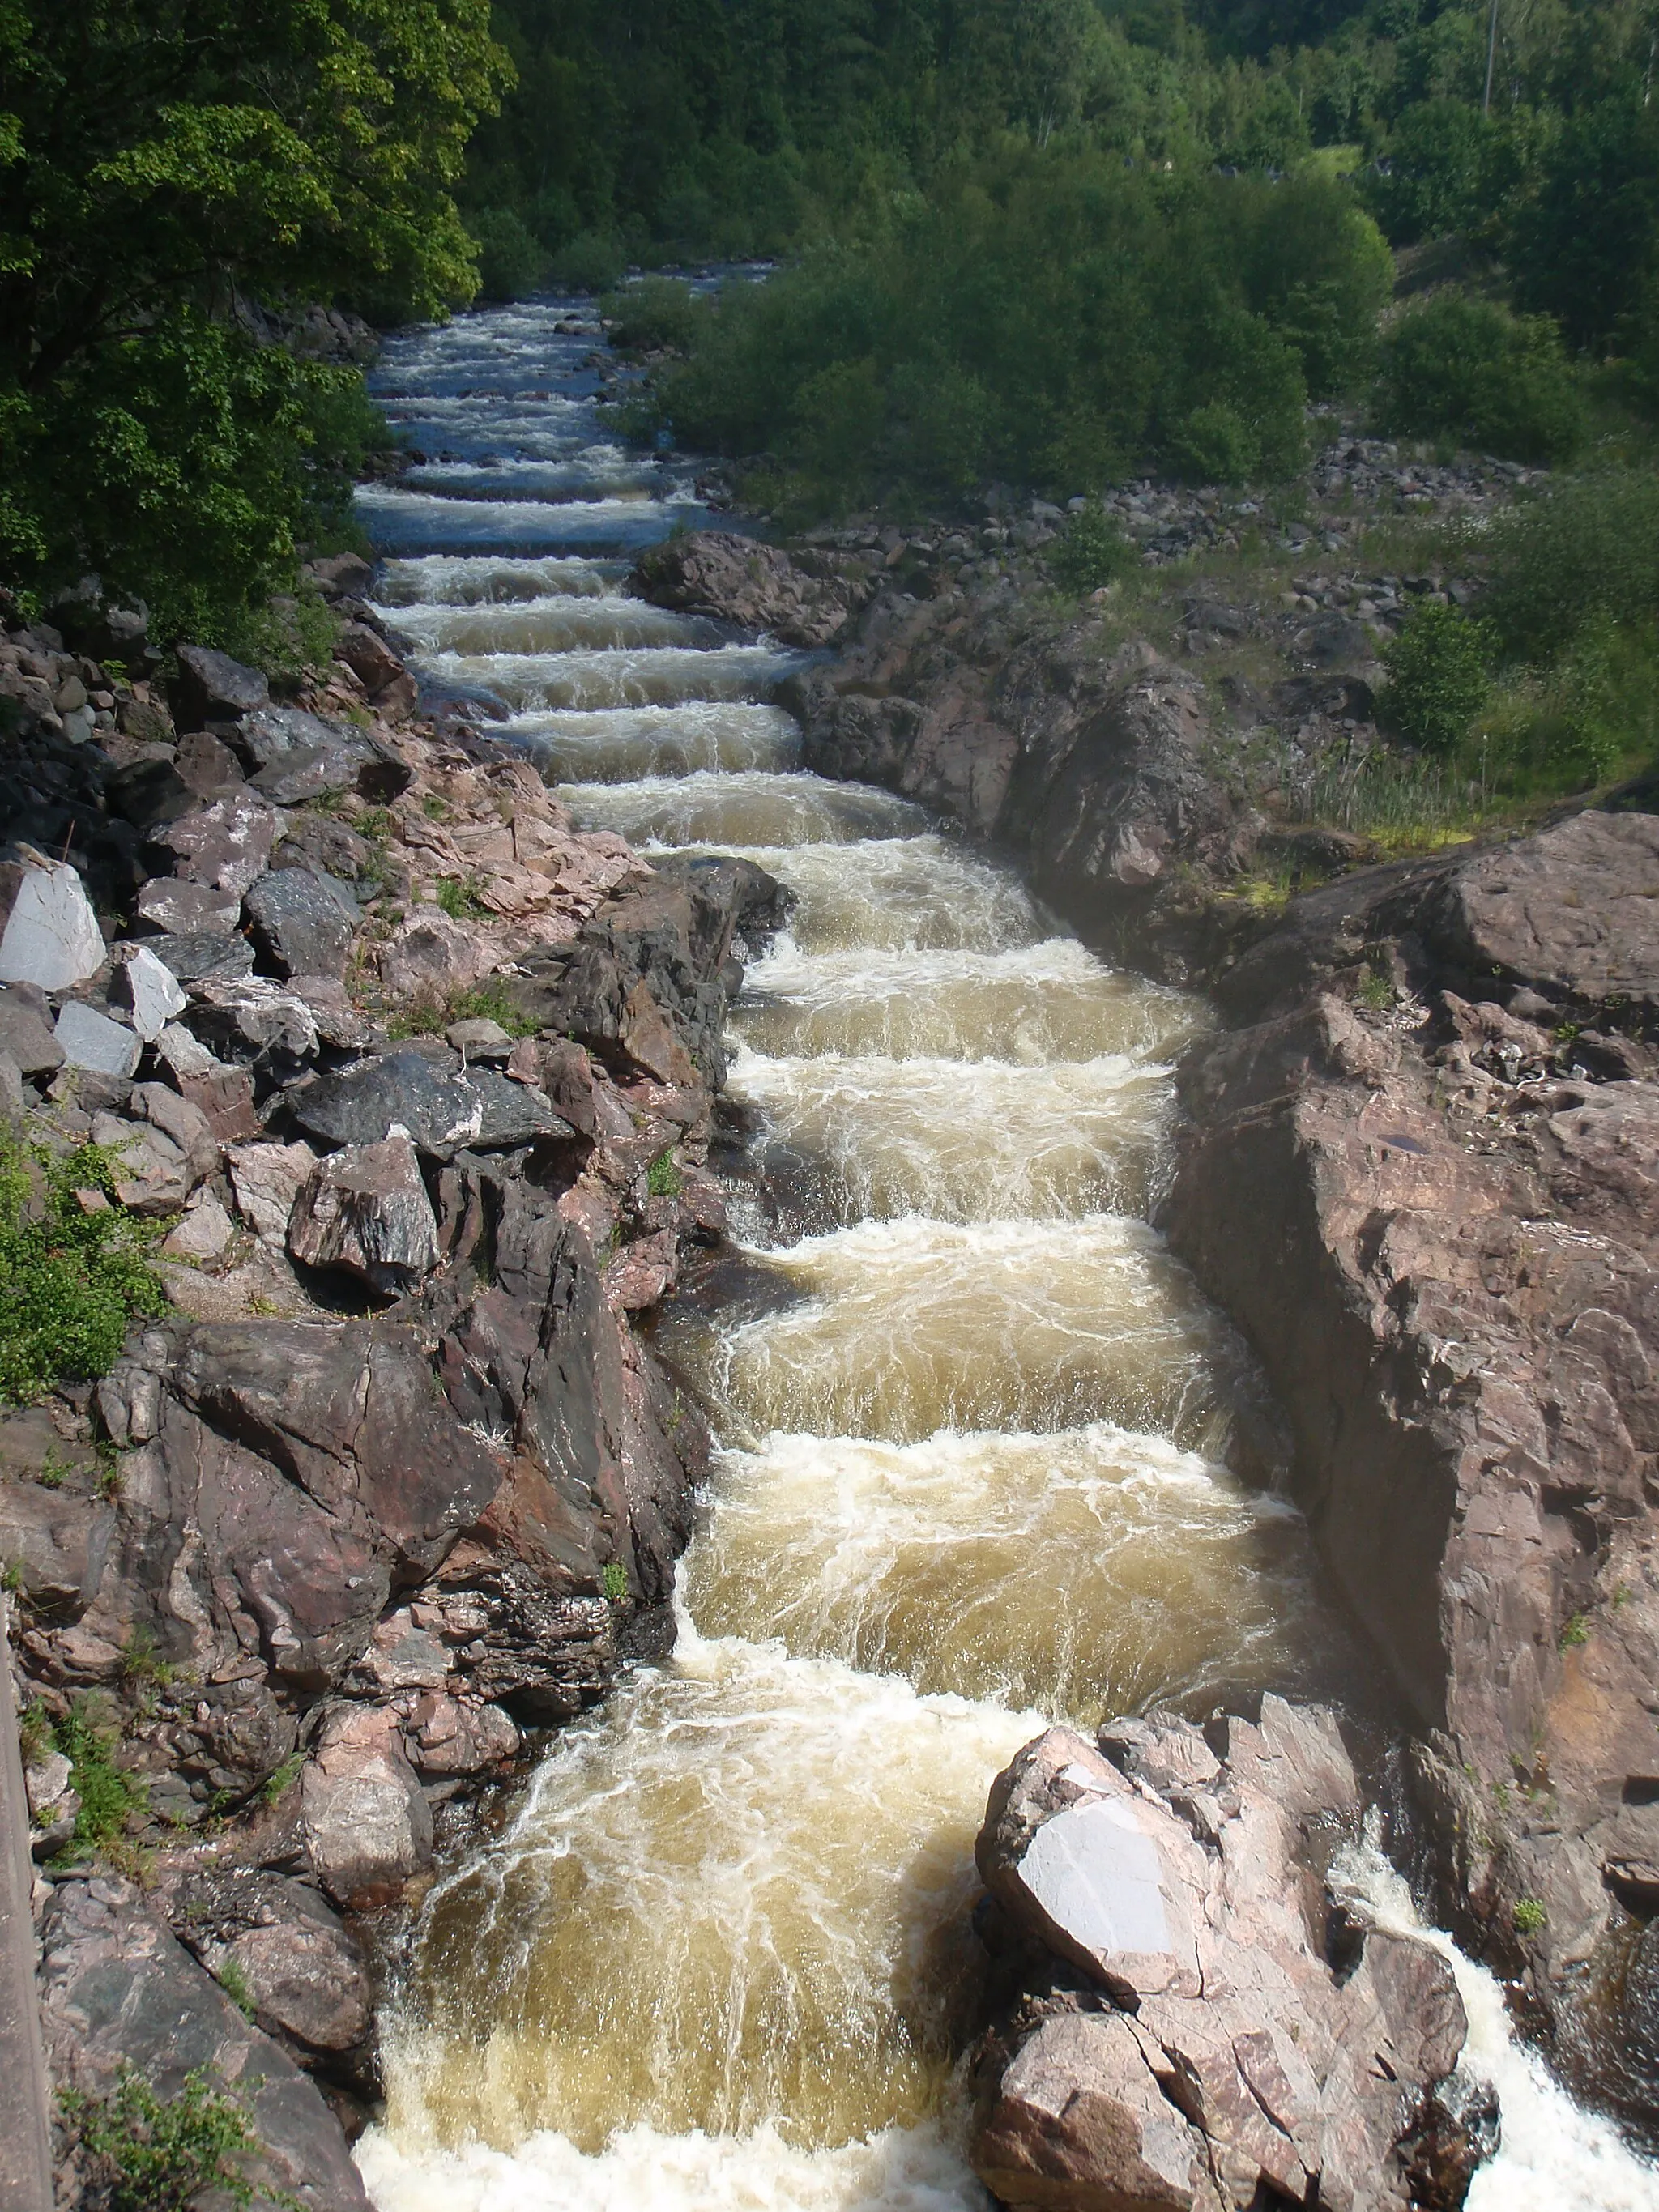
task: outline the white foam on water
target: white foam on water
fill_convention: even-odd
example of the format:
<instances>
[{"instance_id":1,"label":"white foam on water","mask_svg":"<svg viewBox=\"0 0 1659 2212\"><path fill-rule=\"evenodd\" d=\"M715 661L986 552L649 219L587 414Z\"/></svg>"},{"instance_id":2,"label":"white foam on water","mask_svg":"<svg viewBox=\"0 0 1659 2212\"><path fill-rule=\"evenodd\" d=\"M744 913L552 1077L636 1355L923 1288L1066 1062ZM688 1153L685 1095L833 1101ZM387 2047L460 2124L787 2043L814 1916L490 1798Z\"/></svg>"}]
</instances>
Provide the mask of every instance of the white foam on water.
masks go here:
<instances>
[{"instance_id":1,"label":"white foam on water","mask_svg":"<svg viewBox=\"0 0 1659 2212\"><path fill-rule=\"evenodd\" d=\"M557 795L570 808L580 828L611 830L637 845L678 848L691 845L791 845L913 836L927 829L927 817L915 804L870 786L830 782L805 770L781 773L755 769L647 776L632 781L562 784Z\"/></svg>"},{"instance_id":2,"label":"white foam on water","mask_svg":"<svg viewBox=\"0 0 1659 2212\"><path fill-rule=\"evenodd\" d=\"M707 650L679 647L626 648L618 650L479 654L441 652L422 657L418 665L436 680L486 685L522 712L546 708L594 708L713 700L761 701L806 657L783 647L729 644Z\"/></svg>"},{"instance_id":3,"label":"white foam on water","mask_svg":"<svg viewBox=\"0 0 1659 2212\"><path fill-rule=\"evenodd\" d=\"M1516 2037L1498 1978L1461 1953L1449 1936L1422 1923L1404 1880L1381 1853L1373 1825L1366 1843L1340 1856L1332 1873L1359 1914L1389 1932L1419 1937L1441 1954L1451 1967L1469 2022L1462 2066L1496 2093L1500 2110L1501 2138L1498 2154L1474 2177L1465 2212L1656 2212L1659 2205L1659 2166L1633 2152L1610 2120L1577 2104L1549 2071L1540 2056Z\"/></svg>"},{"instance_id":4,"label":"white foam on water","mask_svg":"<svg viewBox=\"0 0 1659 2212\"><path fill-rule=\"evenodd\" d=\"M644 775L661 775L665 780L706 769L742 769L786 765L799 746L799 730L793 719L777 706L742 700L690 700L669 705L534 711L515 715L501 729L538 761L549 781L632 781Z\"/></svg>"},{"instance_id":5,"label":"white foam on water","mask_svg":"<svg viewBox=\"0 0 1659 2212\"><path fill-rule=\"evenodd\" d=\"M602 2154L585 2155L561 2135L539 2131L509 2154L474 2143L453 2151L411 2152L380 2129L371 2130L358 2144L356 2158L376 2212L991 2212L992 2200L970 2173L960 2150L936 2122L908 2128L890 2127L863 2142L812 2150L789 2144L772 2124L741 2136L666 2133L644 2124L618 2131Z\"/></svg>"},{"instance_id":6,"label":"white foam on water","mask_svg":"<svg viewBox=\"0 0 1659 2212\"><path fill-rule=\"evenodd\" d=\"M562 593L505 603L459 605L441 602L383 607L386 620L422 652L475 655L557 655L575 652L658 646L718 646L723 639L713 623L665 611L615 592L600 595Z\"/></svg>"},{"instance_id":7,"label":"white foam on water","mask_svg":"<svg viewBox=\"0 0 1659 2212\"><path fill-rule=\"evenodd\" d=\"M676 519L690 520L697 512L695 501L654 501L646 496L563 501L459 500L430 493L369 483L358 486L355 497L357 518L373 541L386 551L453 551L471 545L483 550L587 545L639 546L658 540Z\"/></svg>"},{"instance_id":8,"label":"white foam on water","mask_svg":"<svg viewBox=\"0 0 1659 2212\"><path fill-rule=\"evenodd\" d=\"M626 564L556 556L547 558L437 554L385 562L377 580L380 611L392 621L401 620L404 609L425 605L465 607L524 602L555 596L594 597L609 594L613 580L626 574Z\"/></svg>"}]
</instances>

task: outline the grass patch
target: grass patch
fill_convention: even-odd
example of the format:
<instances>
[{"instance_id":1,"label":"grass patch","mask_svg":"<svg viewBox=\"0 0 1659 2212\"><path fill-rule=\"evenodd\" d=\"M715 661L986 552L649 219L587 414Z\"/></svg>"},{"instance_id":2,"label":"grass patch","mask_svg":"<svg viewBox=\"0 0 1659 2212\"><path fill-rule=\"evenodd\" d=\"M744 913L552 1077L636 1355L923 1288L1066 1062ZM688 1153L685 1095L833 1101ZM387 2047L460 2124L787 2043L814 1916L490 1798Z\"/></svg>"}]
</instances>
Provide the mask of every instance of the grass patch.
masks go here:
<instances>
[{"instance_id":1,"label":"grass patch","mask_svg":"<svg viewBox=\"0 0 1659 2212\"><path fill-rule=\"evenodd\" d=\"M53 1734L57 1749L70 1760L72 1784L80 1800L72 1842L65 1856L73 1857L118 1846L125 1838L129 1815L144 1807L144 1785L114 1764L118 1739L114 1730L99 1726L89 1699L76 1698L67 1713L57 1723Z\"/></svg>"},{"instance_id":2,"label":"grass patch","mask_svg":"<svg viewBox=\"0 0 1659 2212\"><path fill-rule=\"evenodd\" d=\"M61 1379L88 1380L101 1376L114 1363L133 1318L161 1311L165 1293L146 1256L158 1230L127 1212L114 1199L115 1159L108 1151L88 1143L60 1156L46 1147L0 1132L0 1401L31 1403ZM100 1192L112 1201L108 1207L88 1213L75 1194L87 1188Z\"/></svg>"},{"instance_id":3,"label":"grass patch","mask_svg":"<svg viewBox=\"0 0 1659 2212\"><path fill-rule=\"evenodd\" d=\"M387 1035L395 1042L414 1036L439 1035L456 1022L470 1019L493 1020L515 1039L537 1035L540 1024L515 1004L500 982L488 982L461 992L446 1001L423 1000L412 1002L391 1016L386 1024Z\"/></svg>"},{"instance_id":4,"label":"grass patch","mask_svg":"<svg viewBox=\"0 0 1659 2212\"><path fill-rule=\"evenodd\" d=\"M464 878L442 878L436 885L436 902L446 915L454 921L475 921L483 918L489 912L477 893L477 879L472 877Z\"/></svg>"},{"instance_id":5,"label":"grass patch","mask_svg":"<svg viewBox=\"0 0 1659 2212\"><path fill-rule=\"evenodd\" d=\"M141 2075L128 2069L107 2099L92 2100L72 2092L60 2094L60 2103L82 2149L99 2172L110 2212L183 2212L208 2195L240 2212L258 2201L281 2208L281 2212L299 2212L299 2201L289 2193L260 2187L248 2172L263 2154L245 2102L228 2088L212 2069L192 2070L174 2098L163 2100Z\"/></svg>"},{"instance_id":6,"label":"grass patch","mask_svg":"<svg viewBox=\"0 0 1659 2212\"><path fill-rule=\"evenodd\" d=\"M1513 1923L1516 1933L1522 1936L1532 1936L1541 1933L1547 1923L1547 1910L1541 1900L1532 1897L1524 1897L1517 1900L1513 1909Z\"/></svg>"},{"instance_id":7,"label":"grass patch","mask_svg":"<svg viewBox=\"0 0 1659 2212\"><path fill-rule=\"evenodd\" d=\"M613 1560L605 1564L603 1570L603 1589L605 1598L613 1605L623 1602L629 1595L626 1571L619 1561Z\"/></svg>"},{"instance_id":8,"label":"grass patch","mask_svg":"<svg viewBox=\"0 0 1659 2212\"><path fill-rule=\"evenodd\" d=\"M654 1197L678 1198L683 1186L683 1177L671 1151L665 1151L652 1162L647 1175L647 1184L648 1194Z\"/></svg>"}]
</instances>

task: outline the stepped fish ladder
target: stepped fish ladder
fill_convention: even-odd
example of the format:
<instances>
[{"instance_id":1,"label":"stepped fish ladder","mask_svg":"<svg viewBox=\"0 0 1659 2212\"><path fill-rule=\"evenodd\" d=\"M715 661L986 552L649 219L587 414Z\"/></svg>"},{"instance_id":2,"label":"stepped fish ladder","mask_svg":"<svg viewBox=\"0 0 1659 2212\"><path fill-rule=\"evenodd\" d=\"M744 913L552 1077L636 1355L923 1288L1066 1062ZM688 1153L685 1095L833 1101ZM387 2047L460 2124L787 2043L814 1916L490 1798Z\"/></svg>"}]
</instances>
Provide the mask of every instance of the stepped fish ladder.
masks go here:
<instances>
[{"instance_id":1,"label":"stepped fish ladder","mask_svg":"<svg viewBox=\"0 0 1659 2212\"><path fill-rule=\"evenodd\" d=\"M1173 1698L1195 1710L1250 1687L1328 1688L1330 1644L1299 1516L1233 1468L1270 1473L1273 1430L1249 1358L1145 1221L1163 1156L1173 1059L1205 1017L1194 1000L1112 971L1040 911L1014 875L954 842L907 802L806 775L775 688L799 656L629 599L623 580L638 549L703 517L684 471L621 450L600 428L580 303L544 301L475 315L391 344L378 379L384 404L434 461L364 498L363 520L386 557L375 589L436 680L489 696L581 822L652 846L748 851L799 896L789 933L753 965L732 1017L732 1105L753 1131L729 1201L744 1249L723 1298L666 1313L659 1340L699 1390L721 1443L679 1586L678 1650L556 1740L506 1827L450 1869L429 1895L382 2029L387 2109L357 2154L380 2212L987 2212L961 2147L960 2062L978 1999L972 1847L991 1777L1049 1716L1079 1722ZM1504 2047L1495 1990L1480 2017L1520 2148L1481 2177L1482 2205L1626 2212L1654 2202L1649 2171ZM1573 2116L1573 2166L1553 2165L1547 2098ZM1407 1910L1367 1861L1380 1912Z\"/></svg>"}]
</instances>

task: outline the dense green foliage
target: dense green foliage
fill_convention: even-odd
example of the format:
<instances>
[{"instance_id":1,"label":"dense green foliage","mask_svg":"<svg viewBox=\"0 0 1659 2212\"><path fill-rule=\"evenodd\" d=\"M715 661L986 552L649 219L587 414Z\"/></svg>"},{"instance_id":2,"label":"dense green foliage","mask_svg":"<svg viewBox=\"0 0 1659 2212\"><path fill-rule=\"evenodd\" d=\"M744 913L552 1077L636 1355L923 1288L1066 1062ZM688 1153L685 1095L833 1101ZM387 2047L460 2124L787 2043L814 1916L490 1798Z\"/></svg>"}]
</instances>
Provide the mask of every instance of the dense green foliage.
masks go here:
<instances>
[{"instance_id":1,"label":"dense green foliage","mask_svg":"<svg viewBox=\"0 0 1659 2212\"><path fill-rule=\"evenodd\" d=\"M292 572L295 537L327 532L363 440L359 380L306 365L270 343L250 307L339 301L375 312L431 312L474 289L474 248L450 197L474 123L495 99L504 65L489 35L488 0L270 0L252 11L232 0L103 0L85 7L15 0L0 10L0 577L43 590L94 568L118 590L150 599L165 632L210 634Z\"/></svg>"},{"instance_id":2,"label":"dense green foliage","mask_svg":"<svg viewBox=\"0 0 1659 2212\"><path fill-rule=\"evenodd\" d=\"M1487 628L1446 604L1431 603L1415 605L1396 635L1382 649L1389 679L1380 706L1383 718L1399 735L1430 752L1451 752L1463 738L1488 695L1492 641Z\"/></svg>"},{"instance_id":3,"label":"dense green foliage","mask_svg":"<svg viewBox=\"0 0 1659 2212\"><path fill-rule=\"evenodd\" d=\"M143 1806L144 1794L142 1782L116 1765L118 1735L112 1729L99 1725L87 1698L77 1698L53 1729L54 1747L70 1761L72 1785L79 1799L70 1858L118 1844L125 1832L128 1815Z\"/></svg>"},{"instance_id":4,"label":"dense green foliage","mask_svg":"<svg viewBox=\"0 0 1659 2212\"><path fill-rule=\"evenodd\" d=\"M124 2071L112 2094L100 2100L70 2094L61 2100L112 2212L187 2212L209 2196L240 2211L256 2202L297 2208L297 2200L287 2192L259 2188L251 2176L261 2153L245 2102L209 2068L190 2072L175 2097L163 2100L141 2074Z\"/></svg>"},{"instance_id":5,"label":"dense green foliage","mask_svg":"<svg viewBox=\"0 0 1659 2212\"><path fill-rule=\"evenodd\" d=\"M1555 324L1546 315L1517 317L1495 301L1441 290L1399 316L1383 337L1376 404L1378 425L1389 433L1449 437L1464 446L1528 461L1556 462L1570 455L1585 433L1585 406Z\"/></svg>"},{"instance_id":6,"label":"dense green foliage","mask_svg":"<svg viewBox=\"0 0 1659 2212\"><path fill-rule=\"evenodd\" d=\"M61 1155L0 1133L0 1403L28 1401L61 1379L87 1379L102 1375L115 1360L133 1316L161 1310L161 1286L146 1261L149 1237L144 1225L112 1201L99 1206L95 1196L112 1200L118 1162L110 1152L88 1144Z\"/></svg>"},{"instance_id":7,"label":"dense green foliage","mask_svg":"<svg viewBox=\"0 0 1659 2212\"><path fill-rule=\"evenodd\" d=\"M775 456L780 496L806 509L884 498L950 501L989 478L1008 478L1069 495L1150 458L1205 481L1284 476L1304 457L1305 399L1338 388L1364 361L1389 273L1381 240L1338 185L1316 177L1274 189L1257 179L1170 180L1091 155L1011 149L903 204L878 238L815 252L762 287L736 286L696 313L689 363L664 384L664 402L681 435L731 454Z\"/></svg>"}]
</instances>

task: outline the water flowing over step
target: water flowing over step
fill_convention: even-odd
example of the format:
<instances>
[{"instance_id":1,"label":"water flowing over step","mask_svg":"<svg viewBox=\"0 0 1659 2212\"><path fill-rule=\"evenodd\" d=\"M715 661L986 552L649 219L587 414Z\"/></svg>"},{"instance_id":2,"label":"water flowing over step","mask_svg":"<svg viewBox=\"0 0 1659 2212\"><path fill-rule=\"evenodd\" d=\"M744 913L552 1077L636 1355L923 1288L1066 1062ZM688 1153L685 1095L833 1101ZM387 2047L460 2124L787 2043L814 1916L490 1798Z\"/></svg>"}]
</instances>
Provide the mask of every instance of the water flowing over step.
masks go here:
<instances>
[{"instance_id":1,"label":"water flowing over step","mask_svg":"<svg viewBox=\"0 0 1659 2212\"><path fill-rule=\"evenodd\" d=\"M732 1022L731 1109L750 1133L728 1193L739 1249L659 1326L658 1344L708 1409L720 1448L679 1587L679 1645L557 1739L504 1829L477 1844L432 1890L383 2029L388 2112L358 2153L381 2212L987 2212L960 2146L960 2062L981 1991L971 1848L991 1778L1049 1717L1079 1723L1173 1698L1197 1711L1253 1687L1329 1688L1342 1636L1320 1608L1304 1525L1272 1488L1278 1434L1246 1351L1146 1224L1170 1115L1171 1062L1206 1017L1194 1000L1112 971L1052 921L1010 871L946 837L908 802L800 772L796 728L773 695L804 656L627 597L631 554L702 514L690 468L627 453L603 428L589 309L556 300L491 311L393 343L376 380L389 412L429 457L399 484L366 489L361 517L386 556L374 590L434 686L483 701L576 814L642 848L747 852L798 895L789 931L751 965ZM1524 2142L1476 2182L1477 2212L1637 2212L1645 2170L1506 2045L1495 1984L1460 1960ZM1522 2124L1547 2097L1573 2120L1589 2193L1565 2193L1547 2128ZM1375 1854L1354 1872L1395 1915L1410 1910Z\"/></svg>"}]
</instances>

